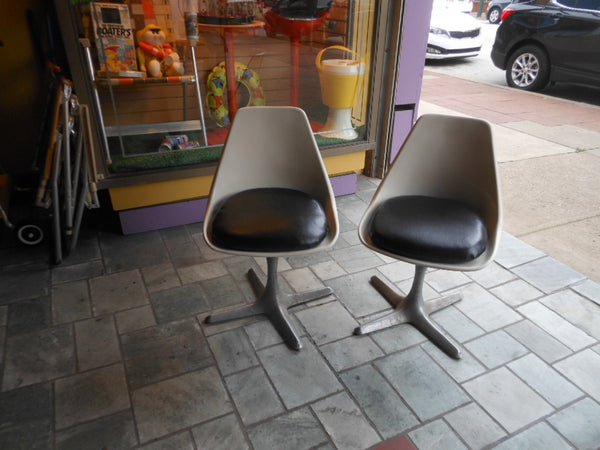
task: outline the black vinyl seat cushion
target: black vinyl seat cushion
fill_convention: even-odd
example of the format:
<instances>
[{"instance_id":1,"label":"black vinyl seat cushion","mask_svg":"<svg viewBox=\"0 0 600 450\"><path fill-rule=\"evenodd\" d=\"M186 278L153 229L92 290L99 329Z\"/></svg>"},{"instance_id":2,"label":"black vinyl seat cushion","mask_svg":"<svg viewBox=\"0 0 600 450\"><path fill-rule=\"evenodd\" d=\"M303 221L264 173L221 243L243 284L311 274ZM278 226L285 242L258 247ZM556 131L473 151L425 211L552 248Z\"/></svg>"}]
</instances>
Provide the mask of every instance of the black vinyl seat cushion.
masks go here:
<instances>
[{"instance_id":1,"label":"black vinyl seat cushion","mask_svg":"<svg viewBox=\"0 0 600 450\"><path fill-rule=\"evenodd\" d=\"M304 192L283 188L258 188L237 193L225 200L216 214L212 224L212 240L219 247L234 250L262 252L281 252L302 250L316 247L326 237L328 230L328 222L323 206L316 200Z\"/></svg>"},{"instance_id":2,"label":"black vinyl seat cushion","mask_svg":"<svg viewBox=\"0 0 600 450\"><path fill-rule=\"evenodd\" d=\"M370 236L374 245L390 253L414 259L440 263L461 263L473 260L485 251L488 237L485 225L479 214L467 205L459 201L422 196L401 196L386 200L376 209L371 223Z\"/></svg>"}]
</instances>

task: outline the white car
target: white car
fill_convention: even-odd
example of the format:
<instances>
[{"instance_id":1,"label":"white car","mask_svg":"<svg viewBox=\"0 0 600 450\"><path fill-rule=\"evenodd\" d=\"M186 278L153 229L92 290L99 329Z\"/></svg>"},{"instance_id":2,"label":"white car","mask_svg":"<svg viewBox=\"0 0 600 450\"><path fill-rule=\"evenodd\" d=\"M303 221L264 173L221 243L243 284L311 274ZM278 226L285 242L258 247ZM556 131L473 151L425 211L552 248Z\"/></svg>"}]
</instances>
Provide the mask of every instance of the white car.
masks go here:
<instances>
[{"instance_id":1,"label":"white car","mask_svg":"<svg viewBox=\"0 0 600 450\"><path fill-rule=\"evenodd\" d=\"M473 57L478 55L482 47L481 24L473 17L467 13L458 11L453 8L444 8L434 7L431 18L426 55L426 59L443 59Z\"/></svg>"}]
</instances>

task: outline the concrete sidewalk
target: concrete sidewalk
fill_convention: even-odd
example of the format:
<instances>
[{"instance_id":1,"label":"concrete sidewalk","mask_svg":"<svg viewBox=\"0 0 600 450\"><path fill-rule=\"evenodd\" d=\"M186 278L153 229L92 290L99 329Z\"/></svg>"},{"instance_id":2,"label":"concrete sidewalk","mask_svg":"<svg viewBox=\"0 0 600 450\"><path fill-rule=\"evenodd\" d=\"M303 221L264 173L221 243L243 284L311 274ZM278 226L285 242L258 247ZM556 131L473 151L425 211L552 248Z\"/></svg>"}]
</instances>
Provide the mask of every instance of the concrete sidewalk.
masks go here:
<instances>
[{"instance_id":1,"label":"concrete sidewalk","mask_svg":"<svg viewBox=\"0 0 600 450\"><path fill-rule=\"evenodd\" d=\"M600 107L494 85L476 82L425 70L419 114L438 113L467 115L484 119L492 122L502 186L504 217L504 230L596 281L600 281Z\"/></svg>"}]
</instances>

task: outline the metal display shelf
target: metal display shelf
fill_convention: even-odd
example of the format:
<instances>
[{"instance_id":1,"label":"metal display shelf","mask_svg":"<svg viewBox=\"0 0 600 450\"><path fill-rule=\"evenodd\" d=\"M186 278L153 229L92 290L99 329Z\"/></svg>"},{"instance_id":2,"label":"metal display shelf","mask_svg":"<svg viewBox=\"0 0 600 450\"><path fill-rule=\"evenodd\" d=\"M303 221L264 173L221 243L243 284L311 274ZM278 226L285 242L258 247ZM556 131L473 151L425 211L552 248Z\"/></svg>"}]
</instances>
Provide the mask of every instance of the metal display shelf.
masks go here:
<instances>
[{"instance_id":1,"label":"metal display shelf","mask_svg":"<svg viewBox=\"0 0 600 450\"><path fill-rule=\"evenodd\" d=\"M200 129L198 126L198 121L179 121L177 122L164 122L149 124L141 124L122 126L109 126L105 127L105 132L108 138L109 137L122 135L123 136L160 133L177 133L189 131L196 131Z\"/></svg>"},{"instance_id":2,"label":"metal display shelf","mask_svg":"<svg viewBox=\"0 0 600 450\"><path fill-rule=\"evenodd\" d=\"M202 142L198 148L208 147L208 141L196 60L195 47L190 45L194 75L170 76L157 78L145 77L124 77L112 76L107 72L100 76L96 76L91 50L91 45L89 39L79 39L84 50L87 62L88 75L92 81L94 91L93 96L99 115L100 135L105 155L105 161L108 166L112 165L111 147L108 141L108 137L118 137L118 144L120 152L122 158L137 157L146 154L153 154L158 153L158 146L150 152L136 153L131 155L126 152L122 136L150 135L158 133L170 134L188 131L201 132ZM167 84L175 84L182 85L184 90L184 120L187 116L186 92L185 87L190 84L195 87L199 119L145 124L121 125L114 95L113 88L119 86L155 86ZM108 89L111 100L116 124L112 126L105 126L98 88ZM176 149L172 152L183 151L188 151Z\"/></svg>"}]
</instances>

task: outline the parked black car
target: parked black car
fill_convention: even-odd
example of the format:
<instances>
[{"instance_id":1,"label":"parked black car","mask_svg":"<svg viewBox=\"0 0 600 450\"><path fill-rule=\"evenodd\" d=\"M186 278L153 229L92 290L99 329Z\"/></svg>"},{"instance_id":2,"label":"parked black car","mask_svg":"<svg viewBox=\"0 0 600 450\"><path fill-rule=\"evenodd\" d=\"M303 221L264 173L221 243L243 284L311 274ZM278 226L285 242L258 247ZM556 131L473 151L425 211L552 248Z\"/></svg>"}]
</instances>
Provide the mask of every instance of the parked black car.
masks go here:
<instances>
[{"instance_id":1,"label":"parked black car","mask_svg":"<svg viewBox=\"0 0 600 450\"><path fill-rule=\"evenodd\" d=\"M487 11L487 18L490 23L495 24L500 23L501 19L501 15L503 11L509 4L514 3L520 3L529 2L533 0L493 0L488 4Z\"/></svg>"},{"instance_id":2,"label":"parked black car","mask_svg":"<svg viewBox=\"0 0 600 450\"><path fill-rule=\"evenodd\" d=\"M491 58L495 66L506 71L506 81L509 86L524 90L537 91L542 89L550 82L571 82L600 87L600 0L535 0L529 3L509 5L502 13L502 22L497 30L491 54Z\"/></svg>"}]
</instances>

